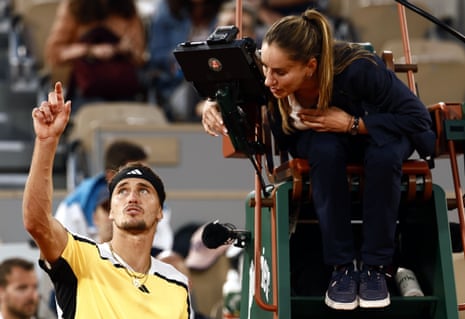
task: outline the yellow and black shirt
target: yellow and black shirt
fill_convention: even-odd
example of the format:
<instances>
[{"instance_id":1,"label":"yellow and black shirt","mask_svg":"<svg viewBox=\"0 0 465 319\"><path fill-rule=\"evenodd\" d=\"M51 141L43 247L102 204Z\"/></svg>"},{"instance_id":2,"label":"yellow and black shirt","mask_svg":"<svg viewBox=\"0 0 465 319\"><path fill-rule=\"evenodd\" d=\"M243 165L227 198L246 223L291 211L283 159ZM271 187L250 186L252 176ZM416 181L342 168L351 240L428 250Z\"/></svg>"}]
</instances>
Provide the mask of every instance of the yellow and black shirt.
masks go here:
<instances>
[{"instance_id":1,"label":"yellow and black shirt","mask_svg":"<svg viewBox=\"0 0 465 319\"><path fill-rule=\"evenodd\" d=\"M54 285L57 303L65 319L96 319L100 318L105 319L149 318L158 319L194 319L190 296L187 277L170 265L153 258L148 276L142 279L143 289L138 288L134 283L125 266L112 253L107 243L99 244L78 235L68 233L68 242L60 259L51 266L43 260L39 262L41 267L48 273Z\"/></svg>"}]
</instances>

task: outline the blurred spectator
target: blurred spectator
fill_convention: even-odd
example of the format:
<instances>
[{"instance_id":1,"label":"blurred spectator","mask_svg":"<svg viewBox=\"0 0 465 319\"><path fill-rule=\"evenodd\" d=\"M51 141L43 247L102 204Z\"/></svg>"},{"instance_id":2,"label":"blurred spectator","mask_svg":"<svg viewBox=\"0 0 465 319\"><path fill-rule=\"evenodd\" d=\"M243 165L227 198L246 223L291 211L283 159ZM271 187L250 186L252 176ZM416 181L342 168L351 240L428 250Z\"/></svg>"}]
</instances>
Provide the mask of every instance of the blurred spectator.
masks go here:
<instances>
[{"instance_id":1,"label":"blurred spectator","mask_svg":"<svg viewBox=\"0 0 465 319\"><path fill-rule=\"evenodd\" d=\"M73 113L84 103L98 101L139 99L143 92L139 79L140 67L145 63L146 57L145 48L146 42L144 25L138 14L134 0L62 0L58 8L56 17L46 44L45 53L46 62L52 67L67 64L72 65L71 77L68 83L67 99L72 99L73 103L72 109Z\"/></svg>"},{"instance_id":2,"label":"blurred spectator","mask_svg":"<svg viewBox=\"0 0 465 319\"><path fill-rule=\"evenodd\" d=\"M249 37L253 39L257 39L257 22L258 18L255 9L247 2L242 2L242 23L241 30L242 32L241 37ZM217 26L236 25L236 0L228 0L222 4L217 15ZM257 43L257 47L259 47L261 43Z\"/></svg>"},{"instance_id":3,"label":"blurred spectator","mask_svg":"<svg viewBox=\"0 0 465 319\"><path fill-rule=\"evenodd\" d=\"M358 41L358 37L352 24L348 19L330 14L328 10L329 4L329 0L262 0L258 7L258 15L259 19L263 24L262 33L274 22L283 16L292 15L298 15L303 13L308 8L313 8L323 13L331 23L333 27L334 38L340 40L356 42Z\"/></svg>"},{"instance_id":4,"label":"blurred spectator","mask_svg":"<svg viewBox=\"0 0 465 319\"><path fill-rule=\"evenodd\" d=\"M198 94L190 88L190 84L185 81L181 71L172 53L178 44L188 41L204 41L213 30L216 24L216 16L223 0L160 0L150 23L148 39L148 48L150 57L148 69L148 78L156 93L156 103L162 107L170 121L197 121L198 119L194 112L195 106L199 100ZM174 105L173 95L177 96L175 101L181 101L184 105Z\"/></svg>"},{"instance_id":5,"label":"blurred spectator","mask_svg":"<svg viewBox=\"0 0 465 319\"><path fill-rule=\"evenodd\" d=\"M110 207L110 203L108 195L108 192L105 191L101 192L100 197L97 201L97 206L93 214L92 218L96 231L95 238L97 242L107 242L111 240L113 232L113 222L109 217Z\"/></svg>"},{"instance_id":6,"label":"blurred spectator","mask_svg":"<svg viewBox=\"0 0 465 319\"><path fill-rule=\"evenodd\" d=\"M189 38L190 41L198 41L205 40L210 34L213 30L216 23L217 14L224 0L190 0L190 15L192 23L192 27L191 32Z\"/></svg>"},{"instance_id":7,"label":"blurred spectator","mask_svg":"<svg viewBox=\"0 0 465 319\"><path fill-rule=\"evenodd\" d=\"M185 261L184 257L180 254L174 251L162 251L156 258L175 267L178 270L188 277L190 282L190 286L192 284L190 280L190 273L189 269L186 264ZM210 317L206 316L198 311L197 311L194 306L195 318L193 319L210 319ZM192 301L195 303L195 300ZM191 298L193 298L192 295Z\"/></svg>"},{"instance_id":8,"label":"blurred spectator","mask_svg":"<svg viewBox=\"0 0 465 319\"><path fill-rule=\"evenodd\" d=\"M194 222L190 222L183 225L176 230L174 234L173 246L172 250L181 255L185 259L189 253L191 241L192 236L197 229L203 225L200 223Z\"/></svg>"},{"instance_id":9,"label":"blurred spectator","mask_svg":"<svg viewBox=\"0 0 465 319\"><path fill-rule=\"evenodd\" d=\"M129 162L136 161L141 161L143 162L147 160L147 154L139 145L125 141L116 141L107 147L104 160L105 171L92 177L86 179L79 184L77 188L64 199L58 206L55 216L69 231L86 236L100 242L111 239L111 224L108 219L108 195L107 183L112 177L115 171L121 166ZM164 218L159 222L154 240L154 245L153 254L155 255L162 250L171 249L173 238L173 234L170 224L170 217L171 213L168 207L164 207Z\"/></svg>"},{"instance_id":10,"label":"blurred spectator","mask_svg":"<svg viewBox=\"0 0 465 319\"><path fill-rule=\"evenodd\" d=\"M23 319L36 318L39 303L38 278L35 268L34 263L21 258L10 258L4 260L0 265L0 318L7 319Z\"/></svg>"},{"instance_id":11,"label":"blurred spectator","mask_svg":"<svg viewBox=\"0 0 465 319\"><path fill-rule=\"evenodd\" d=\"M254 6L247 2L243 2L242 7L242 37L249 37L255 40L258 49L261 45L261 40L259 36L258 21L257 14ZM221 26L236 25L236 0L228 0L221 6L217 16L217 26ZM200 120L205 100L200 100L197 104L195 108L195 113L197 118ZM174 96L173 99L176 100L181 100L181 97ZM190 83L190 90L195 91ZM181 101L178 103L173 103L176 105L181 105Z\"/></svg>"},{"instance_id":12,"label":"blurred spectator","mask_svg":"<svg viewBox=\"0 0 465 319\"><path fill-rule=\"evenodd\" d=\"M261 0L259 4L259 8L258 12L259 18L264 24L268 26L283 16L299 14L303 12L310 7L321 9L319 6L321 2L323 6L328 1L314 0Z\"/></svg>"},{"instance_id":13,"label":"blurred spectator","mask_svg":"<svg viewBox=\"0 0 465 319\"><path fill-rule=\"evenodd\" d=\"M181 84L183 80L183 76L172 53L178 44L184 42L188 41L192 25L190 18L189 5L190 0L160 0L155 10L150 22L148 38L148 50L150 54L148 72L148 80L155 90L156 94L156 103L162 107L166 114L168 119L172 121L173 117L168 104L169 98L177 86Z\"/></svg>"},{"instance_id":14,"label":"blurred spectator","mask_svg":"<svg viewBox=\"0 0 465 319\"><path fill-rule=\"evenodd\" d=\"M188 268L186 265L185 260L182 255L174 251L168 250L161 252L156 258L166 263L170 264L180 271L181 272L187 277L191 276Z\"/></svg>"},{"instance_id":15,"label":"blurred spectator","mask_svg":"<svg viewBox=\"0 0 465 319\"><path fill-rule=\"evenodd\" d=\"M223 245L215 249L210 249L205 246L202 241L202 233L205 226L204 224L193 233L191 240L190 249L185 261L188 268L189 268L192 287L191 291L193 295L191 299L195 302L194 309L196 309L201 313L209 315L216 312L218 305L222 305L223 295L223 287L230 265L229 258L225 255L230 245Z\"/></svg>"},{"instance_id":16,"label":"blurred spectator","mask_svg":"<svg viewBox=\"0 0 465 319\"><path fill-rule=\"evenodd\" d=\"M217 306L217 318L219 313L221 313L222 318L240 318L241 302L242 278L242 257L243 249L232 245L227 249L226 255L229 259L230 263L230 267L227 274L227 278L222 288L223 290L222 303Z\"/></svg>"}]
</instances>

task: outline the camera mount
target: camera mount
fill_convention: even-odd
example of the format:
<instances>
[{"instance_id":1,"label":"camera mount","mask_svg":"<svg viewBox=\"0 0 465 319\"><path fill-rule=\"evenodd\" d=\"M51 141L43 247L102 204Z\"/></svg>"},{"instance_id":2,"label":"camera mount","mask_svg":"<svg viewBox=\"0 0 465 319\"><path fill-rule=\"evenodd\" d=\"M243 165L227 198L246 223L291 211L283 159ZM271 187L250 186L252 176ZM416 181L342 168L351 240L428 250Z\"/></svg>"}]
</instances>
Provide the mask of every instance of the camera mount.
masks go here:
<instances>
[{"instance_id":1,"label":"camera mount","mask_svg":"<svg viewBox=\"0 0 465 319\"><path fill-rule=\"evenodd\" d=\"M217 27L217 29L205 41L187 42L179 44L173 53L183 72L186 80L191 82L198 93L201 97L217 99L230 140L236 150L246 155L252 162L258 175L260 171L255 155L264 153L263 144L256 138L249 138L255 135L255 125L248 120L251 113L256 120L260 115L260 107L267 104L269 92L264 84L264 79L259 61L256 55L256 44L251 38L235 39L238 31L236 26ZM265 186L262 178L262 187L265 195Z\"/></svg>"}]
</instances>

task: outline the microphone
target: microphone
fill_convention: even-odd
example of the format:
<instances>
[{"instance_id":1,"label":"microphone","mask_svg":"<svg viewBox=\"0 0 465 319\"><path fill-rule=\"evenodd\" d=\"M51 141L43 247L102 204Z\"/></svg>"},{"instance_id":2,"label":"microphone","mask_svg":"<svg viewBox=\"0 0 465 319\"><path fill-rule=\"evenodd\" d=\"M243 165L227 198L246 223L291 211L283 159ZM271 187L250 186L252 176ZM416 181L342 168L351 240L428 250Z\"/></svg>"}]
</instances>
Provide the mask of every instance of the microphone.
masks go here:
<instances>
[{"instance_id":1,"label":"microphone","mask_svg":"<svg viewBox=\"0 0 465 319\"><path fill-rule=\"evenodd\" d=\"M233 244L238 247L244 248L246 244L250 237L250 232L243 230L237 230L235 226L229 223L220 224L218 220L210 223L205 226L202 233L202 241L207 248L212 249L218 248L219 246L227 244Z\"/></svg>"}]
</instances>

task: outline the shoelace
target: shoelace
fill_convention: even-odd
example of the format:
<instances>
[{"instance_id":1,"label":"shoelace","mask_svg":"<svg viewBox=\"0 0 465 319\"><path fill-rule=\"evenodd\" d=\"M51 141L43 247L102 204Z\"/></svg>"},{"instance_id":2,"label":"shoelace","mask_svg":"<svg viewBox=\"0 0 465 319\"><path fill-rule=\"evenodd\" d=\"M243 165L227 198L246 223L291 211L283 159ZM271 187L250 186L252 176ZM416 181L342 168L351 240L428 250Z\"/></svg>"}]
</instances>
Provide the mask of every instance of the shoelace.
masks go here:
<instances>
[{"instance_id":1,"label":"shoelace","mask_svg":"<svg viewBox=\"0 0 465 319\"><path fill-rule=\"evenodd\" d=\"M350 287L352 283L353 278L349 274L349 268L347 267L341 267L341 269L336 269L337 273L334 280L331 286L335 286L338 283L341 289L342 290L348 290Z\"/></svg>"},{"instance_id":2,"label":"shoelace","mask_svg":"<svg viewBox=\"0 0 465 319\"><path fill-rule=\"evenodd\" d=\"M371 290L373 289L377 289L381 288L379 287L382 282L380 279L383 277L381 276L390 277L392 276L382 267L374 268L376 267L371 267L366 271L367 277L366 275L366 280L367 288Z\"/></svg>"}]
</instances>

